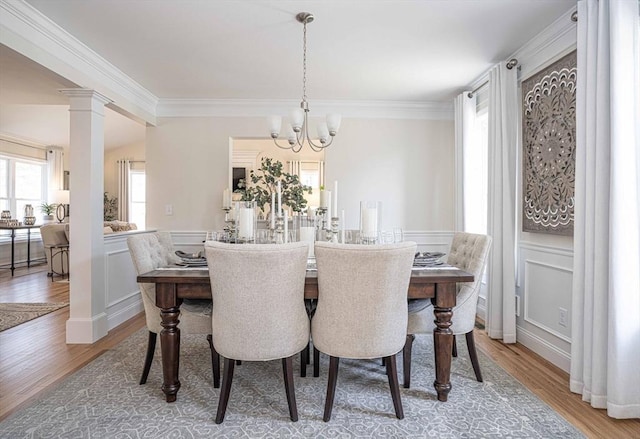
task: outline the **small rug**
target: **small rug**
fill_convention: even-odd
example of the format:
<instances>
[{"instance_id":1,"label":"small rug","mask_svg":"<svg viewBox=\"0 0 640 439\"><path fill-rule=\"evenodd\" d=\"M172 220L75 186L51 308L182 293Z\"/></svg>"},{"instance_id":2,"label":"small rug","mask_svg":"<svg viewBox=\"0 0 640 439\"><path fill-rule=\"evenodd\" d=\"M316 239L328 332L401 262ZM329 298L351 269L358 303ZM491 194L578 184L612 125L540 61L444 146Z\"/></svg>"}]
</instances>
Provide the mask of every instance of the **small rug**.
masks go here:
<instances>
[{"instance_id":1,"label":"small rug","mask_svg":"<svg viewBox=\"0 0 640 439\"><path fill-rule=\"evenodd\" d=\"M328 357L321 355L321 376L313 378L310 367L306 378L299 377L299 355L294 362L296 375L293 379L300 421L294 423L289 419L280 361L262 362L244 362L236 367L226 417L220 426L214 423L220 389L213 389L209 347L204 336L181 336L180 380L182 385L175 403L166 403L161 389L162 379L159 345L146 385L138 384L145 356L147 329L138 332L66 379L31 405L15 413L0 423L0 437L13 438L281 438L452 438L583 438L579 431L486 356L477 352L485 381L479 384L475 379L463 339L458 342L458 357L453 359L451 380L453 385L448 402L439 402L433 386L434 372L431 336L418 336L413 345L412 389L400 388L405 418L396 420L384 367L379 360L341 360L332 419L326 423L322 421L327 382Z\"/></svg>"},{"instance_id":2,"label":"small rug","mask_svg":"<svg viewBox=\"0 0 640 439\"><path fill-rule=\"evenodd\" d=\"M0 303L0 332L52 312L69 305L68 303Z\"/></svg>"}]
</instances>

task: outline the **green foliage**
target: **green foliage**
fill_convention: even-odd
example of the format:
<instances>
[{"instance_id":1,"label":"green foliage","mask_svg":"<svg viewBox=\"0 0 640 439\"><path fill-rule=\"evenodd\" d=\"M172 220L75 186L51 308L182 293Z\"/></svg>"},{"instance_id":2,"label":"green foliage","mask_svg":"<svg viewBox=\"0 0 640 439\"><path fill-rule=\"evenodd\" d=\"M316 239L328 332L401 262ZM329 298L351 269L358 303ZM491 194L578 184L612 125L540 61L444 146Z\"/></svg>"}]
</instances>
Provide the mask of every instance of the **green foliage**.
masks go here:
<instances>
[{"instance_id":1,"label":"green foliage","mask_svg":"<svg viewBox=\"0 0 640 439\"><path fill-rule=\"evenodd\" d=\"M118 208L118 204L116 196L110 198L107 192L105 191L103 201L104 199L104 210L103 208L104 221L112 221L117 220Z\"/></svg>"},{"instance_id":2,"label":"green foliage","mask_svg":"<svg viewBox=\"0 0 640 439\"><path fill-rule=\"evenodd\" d=\"M283 206L288 206L295 212L300 212L306 208L307 202L304 197L305 193L312 194L312 188L301 184L298 176L283 172L283 165L280 161L264 157L261 161L261 165L259 169L250 171L248 181L241 179L235 192L242 195L241 201L250 201L255 200L258 207L265 213L265 207L271 204L271 194L275 193L277 198L277 182L281 181L281 198Z\"/></svg>"},{"instance_id":3,"label":"green foliage","mask_svg":"<svg viewBox=\"0 0 640 439\"><path fill-rule=\"evenodd\" d=\"M42 203L39 207L42 213L46 215L53 215L54 212L57 206L57 204L53 203L50 204L45 202L46 203Z\"/></svg>"}]
</instances>

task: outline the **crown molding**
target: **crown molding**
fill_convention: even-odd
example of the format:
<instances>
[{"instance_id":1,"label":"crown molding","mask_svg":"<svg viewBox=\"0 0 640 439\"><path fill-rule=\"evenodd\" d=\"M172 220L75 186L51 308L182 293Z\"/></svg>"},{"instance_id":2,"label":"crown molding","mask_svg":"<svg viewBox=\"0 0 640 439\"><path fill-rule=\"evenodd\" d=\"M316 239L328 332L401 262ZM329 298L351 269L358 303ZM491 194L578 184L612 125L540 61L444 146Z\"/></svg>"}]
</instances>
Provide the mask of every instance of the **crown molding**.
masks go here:
<instances>
[{"instance_id":1,"label":"crown molding","mask_svg":"<svg viewBox=\"0 0 640 439\"><path fill-rule=\"evenodd\" d=\"M526 43L507 59L515 58L519 61L518 65L521 66L519 73L519 80L525 79L554 61L559 57L571 51L576 47L577 37L577 23L571 19L572 14L577 10L573 8L562 15L555 21Z\"/></svg>"},{"instance_id":2,"label":"crown molding","mask_svg":"<svg viewBox=\"0 0 640 439\"><path fill-rule=\"evenodd\" d=\"M99 55L32 6L23 0L7 2L0 2L0 42L82 87L96 89L113 100L116 106L151 123L155 123L155 110L158 98L120 70Z\"/></svg>"},{"instance_id":3,"label":"crown molding","mask_svg":"<svg viewBox=\"0 0 640 439\"><path fill-rule=\"evenodd\" d=\"M156 117L265 117L275 114L287 115L300 104L298 100L281 100L203 99L160 99L157 108ZM323 115L332 112L339 112L343 117L350 118L446 120L453 120L453 103L429 102L368 101L310 101L310 116Z\"/></svg>"}]
</instances>

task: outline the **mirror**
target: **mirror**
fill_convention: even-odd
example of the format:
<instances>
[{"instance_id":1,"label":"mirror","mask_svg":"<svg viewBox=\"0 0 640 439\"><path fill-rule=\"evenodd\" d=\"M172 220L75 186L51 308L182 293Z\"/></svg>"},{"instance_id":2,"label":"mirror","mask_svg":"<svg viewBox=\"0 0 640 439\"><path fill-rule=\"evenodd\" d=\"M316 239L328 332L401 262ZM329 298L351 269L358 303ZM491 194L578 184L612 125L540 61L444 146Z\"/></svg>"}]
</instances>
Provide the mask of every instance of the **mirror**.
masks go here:
<instances>
[{"instance_id":1,"label":"mirror","mask_svg":"<svg viewBox=\"0 0 640 439\"><path fill-rule=\"evenodd\" d=\"M229 171L232 186L237 188L237 181L244 176L248 177L251 170L259 168L262 158L268 157L283 162L285 172L298 175L302 184L312 186L312 193L306 196L307 205L314 208L319 206L319 198L320 186L324 184L324 165L325 155L324 151L316 152L306 147L298 153L276 147L272 139L233 139L231 154L231 167Z\"/></svg>"}]
</instances>

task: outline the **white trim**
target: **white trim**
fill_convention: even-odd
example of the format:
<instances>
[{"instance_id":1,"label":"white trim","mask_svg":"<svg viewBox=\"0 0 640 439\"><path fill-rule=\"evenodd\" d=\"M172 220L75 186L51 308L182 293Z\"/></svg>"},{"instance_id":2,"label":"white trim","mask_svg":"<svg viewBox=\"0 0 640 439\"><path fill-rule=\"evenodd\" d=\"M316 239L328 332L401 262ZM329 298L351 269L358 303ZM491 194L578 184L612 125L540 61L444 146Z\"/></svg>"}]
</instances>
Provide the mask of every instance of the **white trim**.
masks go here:
<instances>
[{"instance_id":1,"label":"white trim","mask_svg":"<svg viewBox=\"0 0 640 439\"><path fill-rule=\"evenodd\" d=\"M340 112L343 118L404 119L439 120L453 120L453 106L451 102L409 102L387 101L310 101L310 117L322 117L329 112ZM299 106L298 100L212 99L160 99L157 106L156 117L267 117L274 114L288 114L292 109Z\"/></svg>"},{"instance_id":2,"label":"white trim","mask_svg":"<svg viewBox=\"0 0 640 439\"><path fill-rule=\"evenodd\" d=\"M91 318L69 318L66 323L66 344L92 344L108 334L108 321L106 312L103 312Z\"/></svg>"},{"instance_id":3,"label":"white trim","mask_svg":"<svg viewBox=\"0 0 640 439\"><path fill-rule=\"evenodd\" d=\"M145 121L155 124L155 110L158 98L135 81L28 3L22 0L9 2L0 2L0 42L39 63L62 76L82 86L99 89L103 87L117 94L125 100L112 98L118 103L118 107ZM111 95L105 90L99 90L106 95Z\"/></svg>"},{"instance_id":4,"label":"white trim","mask_svg":"<svg viewBox=\"0 0 640 439\"><path fill-rule=\"evenodd\" d=\"M553 254L573 258L573 248L569 248L549 245L540 244L528 241L520 241L519 245L520 249L530 250L540 252L542 253Z\"/></svg>"},{"instance_id":5,"label":"white trim","mask_svg":"<svg viewBox=\"0 0 640 439\"><path fill-rule=\"evenodd\" d=\"M130 319L141 313L144 309L139 290L126 297L114 302L115 305L131 299L138 295L138 299L133 301L124 307L113 312L109 312L109 307L107 308L108 316L107 320L108 322L108 330L111 330Z\"/></svg>"},{"instance_id":6,"label":"white trim","mask_svg":"<svg viewBox=\"0 0 640 439\"><path fill-rule=\"evenodd\" d=\"M569 352L563 351L556 346L520 326L516 326L517 336L517 342L531 350L562 370L568 373L570 370L571 357Z\"/></svg>"}]
</instances>

